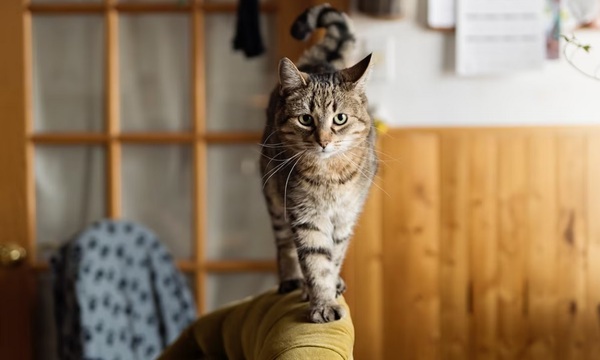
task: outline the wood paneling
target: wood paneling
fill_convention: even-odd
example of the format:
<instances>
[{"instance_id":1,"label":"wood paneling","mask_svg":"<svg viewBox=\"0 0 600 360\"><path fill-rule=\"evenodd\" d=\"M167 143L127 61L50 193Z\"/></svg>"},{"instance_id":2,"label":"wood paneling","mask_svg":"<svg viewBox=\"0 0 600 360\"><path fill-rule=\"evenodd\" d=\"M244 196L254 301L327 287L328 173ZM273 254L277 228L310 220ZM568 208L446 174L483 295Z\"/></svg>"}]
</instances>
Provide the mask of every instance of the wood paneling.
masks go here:
<instances>
[{"instance_id":1,"label":"wood paneling","mask_svg":"<svg viewBox=\"0 0 600 360\"><path fill-rule=\"evenodd\" d=\"M342 275L347 285L347 291L344 296L351 309L353 321L361 326L355 327L355 334L356 338L354 355L356 359L381 359L383 355L383 298L382 233L382 209L380 205L382 197L386 196L380 187L381 183L379 175L376 184L371 190L369 198L363 211L369 216L363 216L355 229L355 235L350 247L345 261ZM380 168L379 174L383 172Z\"/></svg>"},{"instance_id":2,"label":"wood paneling","mask_svg":"<svg viewBox=\"0 0 600 360\"><path fill-rule=\"evenodd\" d=\"M556 352L557 358L562 360L583 359L586 339L584 326L584 318L586 314L585 253L587 248L586 233L586 218L584 201L585 195L585 165L587 157L585 150L585 136L578 134L560 134L557 139L557 155L558 167L557 171L558 187L558 253L556 268L556 278L558 290L558 300L556 336L558 340Z\"/></svg>"},{"instance_id":3,"label":"wood paneling","mask_svg":"<svg viewBox=\"0 0 600 360\"><path fill-rule=\"evenodd\" d=\"M370 203L363 216L362 222L373 223L380 219L383 231L368 233L358 231L350 261L353 281L350 291L357 337L355 354L372 359L600 359L600 127L562 127L543 128L512 128L394 129L381 139L382 160L394 159L382 164L381 197ZM383 273L372 272L362 278L356 275L376 266L375 257L357 255L368 241L381 242ZM372 309L357 305L360 298L364 305L383 300L380 330L373 330ZM371 348L365 330L383 335L383 356ZM383 280L380 294L371 285L379 275Z\"/></svg>"},{"instance_id":4,"label":"wood paneling","mask_svg":"<svg viewBox=\"0 0 600 360\"><path fill-rule=\"evenodd\" d=\"M438 140L435 134L402 134L395 137L393 141L386 141L385 151L392 157L400 158L399 164L385 169L384 178L388 195L384 197L383 207L384 237L383 254L384 275L384 353L386 358L407 359L434 359L439 357L440 347L439 230L439 161Z\"/></svg>"},{"instance_id":5,"label":"wood paneling","mask_svg":"<svg viewBox=\"0 0 600 360\"><path fill-rule=\"evenodd\" d=\"M587 350L587 359L591 360L600 357L600 256L600 137L588 137L587 146L587 186L586 191L588 228L587 239L588 239L587 260L587 311L585 316L586 320Z\"/></svg>"},{"instance_id":6,"label":"wood paneling","mask_svg":"<svg viewBox=\"0 0 600 360\"><path fill-rule=\"evenodd\" d=\"M471 333L472 341L471 354L474 359L497 359L496 339L497 331L497 293L498 289L495 283L497 278L497 214L497 184L496 180L497 158L497 148L495 138L485 134L481 136L476 136L469 140L470 183L469 208L469 253L471 285L469 292L469 311L471 315ZM443 304L447 299L442 299Z\"/></svg>"},{"instance_id":7,"label":"wood paneling","mask_svg":"<svg viewBox=\"0 0 600 360\"><path fill-rule=\"evenodd\" d=\"M469 356L469 322L464 320L468 318L469 304L468 292L469 288L469 225L468 221L469 201L469 144L463 135L447 136L441 140L440 154L441 164L441 201L440 284L440 297L446 300L441 303L441 358L452 360L463 360Z\"/></svg>"},{"instance_id":8,"label":"wood paneling","mask_svg":"<svg viewBox=\"0 0 600 360\"><path fill-rule=\"evenodd\" d=\"M527 182L527 169L526 144L524 136L501 136L498 142L497 192L498 220L498 244L497 253L498 275L496 279L498 290L498 339L499 359L516 359L522 352L526 341L524 323L527 313L525 297L527 282L525 263L528 243L527 230Z\"/></svg>"},{"instance_id":9,"label":"wood paneling","mask_svg":"<svg viewBox=\"0 0 600 360\"><path fill-rule=\"evenodd\" d=\"M528 282L528 336L525 358L535 360L551 360L556 359L556 342L553 330L555 328L557 291L555 278L556 274L557 242L556 226L558 217L557 208L557 184L556 145L555 136L551 134L539 134L531 136L528 143L528 184L529 202L527 220L529 231L528 240L529 246L527 270Z\"/></svg>"}]
</instances>

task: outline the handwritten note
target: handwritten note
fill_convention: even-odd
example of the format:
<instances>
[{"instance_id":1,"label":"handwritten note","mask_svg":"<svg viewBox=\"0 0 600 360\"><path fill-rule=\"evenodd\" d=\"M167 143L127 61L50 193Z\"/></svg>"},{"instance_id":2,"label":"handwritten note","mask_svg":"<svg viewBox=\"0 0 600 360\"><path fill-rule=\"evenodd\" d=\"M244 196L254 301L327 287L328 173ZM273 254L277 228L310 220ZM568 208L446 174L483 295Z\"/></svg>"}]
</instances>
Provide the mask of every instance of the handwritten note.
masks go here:
<instances>
[{"instance_id":1,"label":"handwritten note","mask_svg":"<svg viewBox=\"0 0 600 360\"><path fill-rule=\"evenodd\" d=\"M464 75L479 75L510 72L541 67L546 56L546 45L544 7L544 0L458 0L457 7L457 73Z\"/></svg>"}]
</instances>

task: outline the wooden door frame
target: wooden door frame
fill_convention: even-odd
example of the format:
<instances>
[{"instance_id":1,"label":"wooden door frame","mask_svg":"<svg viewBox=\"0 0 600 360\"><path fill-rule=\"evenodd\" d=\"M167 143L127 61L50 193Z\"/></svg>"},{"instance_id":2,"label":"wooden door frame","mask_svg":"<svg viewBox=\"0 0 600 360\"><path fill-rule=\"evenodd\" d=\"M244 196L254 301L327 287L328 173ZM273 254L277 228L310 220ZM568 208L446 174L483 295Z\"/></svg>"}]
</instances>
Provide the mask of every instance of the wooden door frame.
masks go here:
<instances>
[{"instance_id":1,"label":"wooden door frame","mask_svg":"<svg viewBox=\"0 0 600 360\"><path fill-rule=\"evenodd\" d=\"M0 176L0 243L13 242L30 251L32 226L30 220L33 209L31 200L28 196L29 176L28 162L30 153L26 140L29 112L27 71L29 18L23 15L23 3L19 0L0 1L0 46L2 50L0 61L0 165L3 170ZM32 357L31 340L31 315L33 307L34 286L29 268L31 258L15 269L0 269L0 346L0 353L3 359L27 359Z\"/></svg>"}]
</instances>

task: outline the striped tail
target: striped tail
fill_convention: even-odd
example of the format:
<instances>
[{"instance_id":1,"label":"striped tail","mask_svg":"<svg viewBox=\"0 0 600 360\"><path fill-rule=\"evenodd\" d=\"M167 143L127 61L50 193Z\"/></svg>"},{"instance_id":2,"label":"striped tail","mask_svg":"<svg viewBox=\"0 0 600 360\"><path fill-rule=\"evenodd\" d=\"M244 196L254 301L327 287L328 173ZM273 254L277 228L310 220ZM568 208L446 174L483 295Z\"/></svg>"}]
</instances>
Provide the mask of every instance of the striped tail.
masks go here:
<instances>
[{"instance_id":1,"label":"striped tail","mask_svg":"<svg viewBox=\"0 0 600 360\"><path fill-rule=\"evenodd\" d=\"M338 70L345 68L356 43L351 21L346 14L333 8L328 4L321 4L308 9L298 17L292 26L291 31L291 35L298 40L306 40L318 28L326 28L326 33L322 40L317 43L310 48L302 55L297 64L299 68L320 68L327 64Z\"/></svg>"}]
</instances>

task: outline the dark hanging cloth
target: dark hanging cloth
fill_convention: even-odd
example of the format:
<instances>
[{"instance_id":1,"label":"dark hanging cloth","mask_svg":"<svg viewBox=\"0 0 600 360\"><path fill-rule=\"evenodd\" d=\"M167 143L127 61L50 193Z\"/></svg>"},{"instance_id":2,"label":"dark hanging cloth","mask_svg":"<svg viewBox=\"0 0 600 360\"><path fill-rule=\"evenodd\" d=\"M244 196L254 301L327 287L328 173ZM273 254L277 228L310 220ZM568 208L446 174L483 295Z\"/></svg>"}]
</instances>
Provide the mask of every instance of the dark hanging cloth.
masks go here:
<instances>
[{"instance_id":1,"label":"dark hanging cloth","mask_svg":"<svg viewBox=\"0 0 600 360\"><path fill-rule=\"evenodd\" d=\"M237 15L237 20L235 37L233 41L234 49L237 50L242 50L247 57L254 57L260 55L265 51L260 32L260 21L259 0L239 0Z\"/></svg>"}]
</instances>

